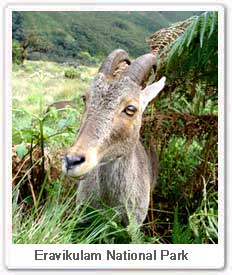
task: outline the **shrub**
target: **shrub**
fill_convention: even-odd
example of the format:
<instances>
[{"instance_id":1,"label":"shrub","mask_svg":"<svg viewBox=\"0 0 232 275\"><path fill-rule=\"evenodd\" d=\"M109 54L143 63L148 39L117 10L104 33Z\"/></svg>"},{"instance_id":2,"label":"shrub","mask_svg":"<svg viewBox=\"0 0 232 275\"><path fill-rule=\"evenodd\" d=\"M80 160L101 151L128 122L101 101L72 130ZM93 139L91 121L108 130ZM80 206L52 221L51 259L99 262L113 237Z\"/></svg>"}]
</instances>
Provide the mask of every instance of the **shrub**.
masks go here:
<instances>
[{"instance_id":1,"label":"shrub","mask_svg":"<svg viewBox=\"0 0 232 275\"><path fill-rule=\"evenodd\" d=\"M80 57L82 61L83 64L90 65L97 65L95 64L99 63L99 58L95 56L91 56L89 52L85 51L81 51L80 53Z\"/></svg>"},{"instance_id":2,"label":"shrub","mask_svg":"<svg viewBox=\"0 0 232 275\"><path fill-rule=\"evenodd\" d=\"M66 69L64 73L65 77L71 79L80 78L81 75L80 72L75 69L76 68L71 67L67 69Z\"/></svg>"},{"instance_id":3,"label":"shrub","mask_svg":"<svg viewBox=\"0 0 232 275\"><path fill-rule=\"evenodd\" d=\"M23 50L19 42L15 40L13 40L12 47L12 59L13 63L19 65L23 63Z\"/></svg>"}]
</instances>

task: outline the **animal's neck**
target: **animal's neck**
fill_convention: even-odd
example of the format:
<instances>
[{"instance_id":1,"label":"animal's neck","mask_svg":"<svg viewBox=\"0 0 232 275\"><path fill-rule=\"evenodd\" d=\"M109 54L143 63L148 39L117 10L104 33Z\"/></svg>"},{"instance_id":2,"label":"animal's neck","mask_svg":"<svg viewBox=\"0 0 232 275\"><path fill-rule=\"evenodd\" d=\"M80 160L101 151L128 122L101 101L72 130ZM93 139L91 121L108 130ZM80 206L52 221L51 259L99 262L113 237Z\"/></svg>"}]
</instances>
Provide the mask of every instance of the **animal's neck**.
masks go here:
<instances>
[{"instance_id":1,"label":"animal's neck","mask_svg":"<svg viewBox=\"0 0 232 275\"><path fill-rule=\"evenodd\" d=\"M110 186L110 187L112 191L112 185L116 187L125 184L132 176L133 178L133 170L134 172L133 166L135 165L136 151L137 146L135 146L131 151L117 159L114 160L100 167L98 172L100 184L102 187L105 186Z\"/></svg>"},{"instance_id":2,"label":"animal's neck","mask_svg":"<svg viewBox=\"0 0 232 275\"><path fill-rule=\"evenodd\" d=\"M127 200L128 195L133 188L133 180L136 176L134 175L135 171L133 168L135 155L135 151L131 151L129 154L119 158L103 166L99 167L98 174L98 182L100 189L101 198L110 205L115 206L120 205L122 202Z\"/></svg>"}]
</instances>

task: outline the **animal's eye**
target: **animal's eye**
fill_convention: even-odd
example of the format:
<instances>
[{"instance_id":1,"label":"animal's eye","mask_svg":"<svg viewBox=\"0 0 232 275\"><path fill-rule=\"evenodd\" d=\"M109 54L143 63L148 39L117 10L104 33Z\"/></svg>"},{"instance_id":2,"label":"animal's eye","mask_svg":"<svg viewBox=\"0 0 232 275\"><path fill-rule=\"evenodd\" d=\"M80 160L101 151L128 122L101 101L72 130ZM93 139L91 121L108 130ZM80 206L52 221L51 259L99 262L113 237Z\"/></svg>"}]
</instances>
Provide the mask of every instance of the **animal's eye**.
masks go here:
<instances>
[{"instance_id":1,"label":"animal's eye","mask_svg":"<svg viewBox=\"0 0 232 275\"><path fill-rule=\"evenodd\" d=\"M128 105L124 110L125 113L129 116L133 116L137 110L137 108L136 107L132 105Z\"/></svg>"}]
</instances>

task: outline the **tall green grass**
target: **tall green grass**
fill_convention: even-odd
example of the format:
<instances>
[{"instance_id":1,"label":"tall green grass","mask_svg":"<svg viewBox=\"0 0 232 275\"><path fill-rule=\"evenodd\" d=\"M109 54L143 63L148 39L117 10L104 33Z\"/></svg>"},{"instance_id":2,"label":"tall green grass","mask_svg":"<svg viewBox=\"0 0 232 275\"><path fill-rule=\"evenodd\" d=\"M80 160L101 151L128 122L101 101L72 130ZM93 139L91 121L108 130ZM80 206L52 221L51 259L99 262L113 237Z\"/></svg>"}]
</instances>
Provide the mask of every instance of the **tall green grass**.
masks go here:
<instances>
[{"instance_id":1,"label":"tall green grass","mask_svg":"<svg viewBox=\"0 0 232 275\"><path fill-rule=\"evenodd\" d=\"M104 243L108 244L121 243L148 243L152 240L158 242L157 238L148 238L139 228L135 221L131 221L128 227L124 227L120 222L119 210L115 208L110 208L102 204L102 209L95 209L90 206L88 200L84 205L80 206L75 204L76 193L75 188L71 188L64 196L62 190L65 188L61 179L52 181L52 188L45 200L37 199L37 204L30 208L25 210L25 205L28 204L27 197L20 203L17 202L20 182L13 191L13 243L20 244L65 244L76 243L89 244L93 243L98 244ZM41 189L42 193L46 188L46 184L49 183L45 180ZM42 194L39 194L39 198L42 198Z\"/></svg>"}]
</instances>

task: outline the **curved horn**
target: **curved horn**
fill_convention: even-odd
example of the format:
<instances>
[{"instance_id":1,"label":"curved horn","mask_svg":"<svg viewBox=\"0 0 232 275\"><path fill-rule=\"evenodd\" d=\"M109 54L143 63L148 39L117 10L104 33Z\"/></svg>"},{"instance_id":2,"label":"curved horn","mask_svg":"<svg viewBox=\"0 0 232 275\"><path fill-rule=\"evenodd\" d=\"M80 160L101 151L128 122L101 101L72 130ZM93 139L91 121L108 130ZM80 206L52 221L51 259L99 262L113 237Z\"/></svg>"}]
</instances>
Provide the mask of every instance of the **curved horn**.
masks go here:
<instances>
[{"instance_id":1,"label":"curved horn","mask_svg":"<svg viewBox=\"0 0 232 275\"><path fill-rule=\"evenodd\" d=\"M146 81L149 75L151 69L156 63L156 58L153 54L149 53L141 56L134 60L131 65L127 68L123 74L123 76L127 76L133 81L139 85L142 85L144 81Z\"/></svg>"},{"instance_id":2,"label":"curved horn","mask_svg":"<svg viewBox=\"0 0 232 275\"><path fill-rule=\"evenodd\" d=\"M127 52L121 49L116 49L108 55L105 60L101 66L99 70L99 72L103 73L106 76L112 76L115 70L120 63L124 61L130 64L129 56L128 56Z\"/></svg>"}]
</instances>

